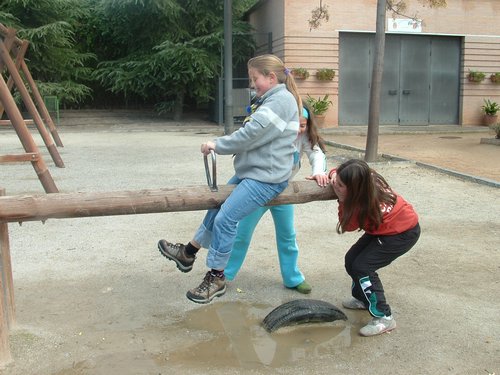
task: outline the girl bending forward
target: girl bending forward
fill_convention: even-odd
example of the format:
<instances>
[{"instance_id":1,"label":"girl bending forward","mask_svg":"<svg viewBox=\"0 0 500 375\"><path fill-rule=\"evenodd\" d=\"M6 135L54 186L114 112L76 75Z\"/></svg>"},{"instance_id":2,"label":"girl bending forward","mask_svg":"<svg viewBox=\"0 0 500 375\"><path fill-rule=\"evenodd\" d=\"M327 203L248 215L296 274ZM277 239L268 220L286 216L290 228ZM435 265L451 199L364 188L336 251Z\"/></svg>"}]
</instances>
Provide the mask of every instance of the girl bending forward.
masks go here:
<instances>
[{"instance_id":1,"label":"girl bending forward","mask_svg":"<svg viewBox=\"0 0 500 375\"><path fill-rule=\"evenodd\" d=\"M377 270L388 265L397 258L404 254L414 246L420 235L420 228L417 215L412 206L391 188L383 177L371 168L364 161L352 159L342 164L337 168L330 171L329 176L339 202L337 231L339 234L348 231L363 230L364 234L349 250L345 256L345 269L352 279L352 299L343 302L344 308L368 310L373 318L367 325L361 328L360 332L361 336L371 336L391 331L396 328L396 322L392 315L390 307L386 300L382 283L378 275Z\"/></svg>"}]
</instances>

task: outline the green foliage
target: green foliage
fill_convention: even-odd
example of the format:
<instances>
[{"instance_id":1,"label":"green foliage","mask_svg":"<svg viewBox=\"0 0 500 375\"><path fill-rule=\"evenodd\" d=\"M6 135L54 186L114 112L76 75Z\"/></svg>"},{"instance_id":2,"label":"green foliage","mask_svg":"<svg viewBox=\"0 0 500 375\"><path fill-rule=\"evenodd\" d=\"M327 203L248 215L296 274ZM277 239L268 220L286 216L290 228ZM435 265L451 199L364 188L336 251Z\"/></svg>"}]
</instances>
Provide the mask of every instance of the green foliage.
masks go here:
<instances>
[{"instance_id":1,"label":"green foliage","mask_svg":"<svg viewBox=\"0 0 500 375\"><path fill-rule=\"evenodd\" d=\"M329 108L332 104L332 103L328 98L330 97L326 94L323 98L319 97L316 99L307 94L307 96L305 100L308 105L312 110L315 115L323 115Z\"/></svg>"},{"instance_id":2,"label":"green foliage","mask_svg":"<svg viewBox=\"0 0 500 375\"><path fill-rule=\"evenodd\" d=\"M473 70L469 70L468 77L469 81L474 82L482 82L485 78L485 73L478 71Z\"/></svg>"},{"instance_id":3,"label":"green foliage","mask_svg":"<svg viewBox=\"0 0 500 375\"><path fill-rule=\"evenodd\" d=\"M318 70L317 69L316 76L318 80L332 80L335 76L335 72L333 69L327 68L323 68Z\"/></svg>"},{"instance_id":4,"label":"green foliage","mask_svg":"<svg viewBox=\"0 0 500 375\"><path fill-rule=\"evenodd\" d=\"M43 88L43 95L58 95L61 103L70 105L80 102L90 95L90 88L83 83L90 78L91 69L87 65L95 56L91 53L78 51L74 37L75 28L88 13L83 0L10 0L2 2L2 10L0 14L0 22L17 30L17 36L30 42L26 55L27 63L31 73L38 86Z\"/></svg>"},{"instance_id":5,"label":"green foliage","mask_svg":"<svg viewBox=\"0 0 500 375\"><path fill-rule=\"evenodd\" d=\"M490 75L490 78L491 82L498 84L500 83L500 72L495 72Z\"/></svg>"},{"instance_id":6,"label":"green foliage","mask_svg":"<svg viewBox=\"0 0 500 375\"><path fill-rule=\"evenodd\" d=\"M112 92L129 98L138 97L150 103L163 112L182 105L185 98L198 104L205 103L212 98L215 88L215 80L222 68L221 56L223 51L224 38L223 23L223 1L203 0L160 0L104 0L96 9L95 29L102 31L96 33L97 45L103 46L97 52L101 62L97 67L93 77L104 87ZM254 43L249 35L250 27L233 16L233 60L235 64L248 58L254 49ZM234 9L236 13L243 11L236 1Z\"/></svg>"},{"instance_id":7,"label":"green foliage","mask_svg":"<svg viewBox=\"0 0 500 375\"><path fill-rule=\"evenodd\" d=\"M310 75L309 71L305 68L298 67L292 69L292 73L295 79L307 79Z\"/></svg>"},{"instance_id":8,"label":"green foliage","mask_svg":"<svg viewBox=\"0 0 500 375\"><path fill-rule=\"evenodd\" d=\"M99 106L102 102L139 103L156 107L162 111L180 106L185 102L194 103L205 103L211 99L215 90L217 77L221 74L224 39L223 21L224 13L224 0L0 0L0 22L17 29L19 37L31 41L27 56L29 69L44 95L57 95L63 105L81 105L92 98ZM246 61L254 52L254 43L249 24L241 21L242 15L257 0L233 0L233 61L235 65Z\"/></svg>"},{"instance_id":9,"label":"green foliage","mask_svg":"<svg viewBox=\"0 0 500 375\"><path fill-rule=\"evenodd\" d=\"M484 99L484 105L481 107L485 114L492 116L496 115L497 113L500 109L500 105L497 103L488 99Z\"/></svg>"}]
</instances>

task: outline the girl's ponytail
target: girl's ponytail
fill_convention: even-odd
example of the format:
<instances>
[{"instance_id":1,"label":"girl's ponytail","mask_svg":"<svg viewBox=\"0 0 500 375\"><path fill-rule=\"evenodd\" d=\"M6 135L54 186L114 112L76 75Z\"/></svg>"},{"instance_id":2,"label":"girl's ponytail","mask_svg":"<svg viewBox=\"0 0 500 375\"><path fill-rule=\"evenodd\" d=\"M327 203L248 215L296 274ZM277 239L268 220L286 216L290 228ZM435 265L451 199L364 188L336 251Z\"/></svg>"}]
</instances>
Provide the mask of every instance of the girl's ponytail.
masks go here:
<instances>
[{"instance_id":1,"label":"girl's ponytail","mask_svg":"<svg viewBox=\"0 0 500 375\"><path fill-rule=\"evenodd\" d=\"M298 89L295 80L293 76L288 68L285 68L285 75L286 73L285 83L287 90L291 92L295 99L297 103L297 105L299 109L299 114L303 113L302 112L302 106L303 108L302 100L298 92Z\"/></svg>"}]
</instances>

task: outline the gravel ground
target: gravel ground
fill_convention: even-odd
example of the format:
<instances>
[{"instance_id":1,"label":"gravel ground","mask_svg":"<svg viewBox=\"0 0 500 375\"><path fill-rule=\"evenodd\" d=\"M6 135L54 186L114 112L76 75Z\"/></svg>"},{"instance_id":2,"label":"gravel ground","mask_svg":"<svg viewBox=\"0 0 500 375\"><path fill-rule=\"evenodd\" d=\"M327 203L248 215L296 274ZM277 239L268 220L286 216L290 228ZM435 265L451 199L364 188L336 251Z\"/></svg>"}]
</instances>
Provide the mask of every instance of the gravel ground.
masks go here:
<instances>
[{"instance_id":1,"label":"gravel ground","mask_svg":"<svg viewBox=\"0 0 500 375\"><path fill-rule=\"evenodd\" d=\"M289 327L268 335L259 323L275 306L303 296L283 287L279 273L272 220L266 215L256 230L247 262L224 296L205 306L187 301L185 292L200 282L206 269L202 252L191 273L183 274L157 253L156 244L161 237L180 242L189 240L203 217L203 211L58 220L9 224L18 324L11 330L10 345L13 361L0 371L1 375L167 374L476 374L500 373L499 313L500 230L498 188L469 182L407 162L376 162L373 166L414 205L421 218L422 238L412 250L380 273L399 327L390 334L369 338L358 337L358 329L370 319L365 312L346 311L349 321ZM55 168L44 155L60 192L134 190L206 184L199 144L213 137L213 129L193 128L184 132L159 127L153 131L137 125L133 128L116 126L60 131L65 147L59 150L67 168ZM301 253L299 266L314 289L307 298L322 299L338 306L350 294L350 282L343 268L343 255L360 233L335 234L337 202L311 202L296 206L296 226ZM11 195L44 193L31 164L0 164L0 185ZM1 154L20 152L19 141L10 131L0 132ZM218 181L226 181L232 174L231 157L218 157ZM329 148L330 166L360 153ZM309 170L304 167L297 179L303 178Z\"/></svg>"}]
</instances>

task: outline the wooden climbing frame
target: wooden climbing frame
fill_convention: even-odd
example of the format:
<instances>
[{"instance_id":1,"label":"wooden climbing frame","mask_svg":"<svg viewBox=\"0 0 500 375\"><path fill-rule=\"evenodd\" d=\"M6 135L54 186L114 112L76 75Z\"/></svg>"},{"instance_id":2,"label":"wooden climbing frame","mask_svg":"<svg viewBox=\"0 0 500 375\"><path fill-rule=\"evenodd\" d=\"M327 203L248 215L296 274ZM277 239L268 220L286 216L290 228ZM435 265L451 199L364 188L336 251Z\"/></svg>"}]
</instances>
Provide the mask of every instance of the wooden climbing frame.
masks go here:
<instances>
[{"instance_id":1,"label":"wooden climbing frame","mask_svg":"<svg viewBox=\"0 0 500 375\"><path fill-rule=\"evenodd\" d=\"M31 134L28 129L27 124L31 123L35 124L56 166L63 169L64 165L56 146L63 146L54 123L48 111L24 59L29 43L16 37L16 30L0 25L0 73L6 71L9 77L6 83L1 73L0 76L0 118L5 111L9 120L1 120L0 125L12 125L16 132L26 153L18 155L0 155L0 163L15 162L31 162L46 193L56 193L58 190L50 173ZM11 92L14 86L19 92L32 120L25 120L15 102ZM22 72L34 98L33 100L20 73ZM45 123L50 128L50 134L47 130Z\"/></svg>"}]
</instances>

